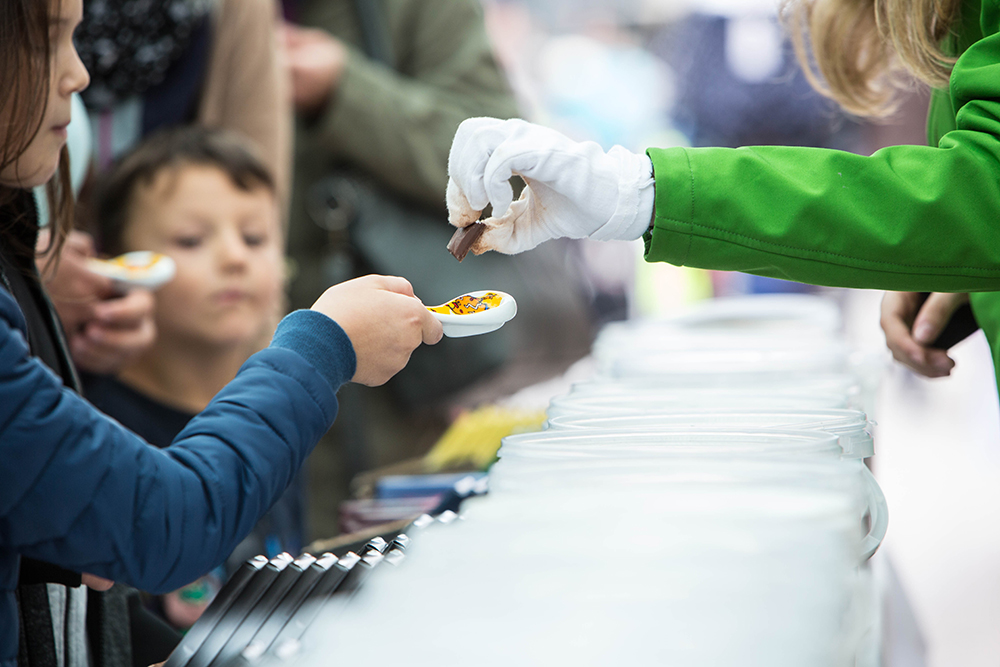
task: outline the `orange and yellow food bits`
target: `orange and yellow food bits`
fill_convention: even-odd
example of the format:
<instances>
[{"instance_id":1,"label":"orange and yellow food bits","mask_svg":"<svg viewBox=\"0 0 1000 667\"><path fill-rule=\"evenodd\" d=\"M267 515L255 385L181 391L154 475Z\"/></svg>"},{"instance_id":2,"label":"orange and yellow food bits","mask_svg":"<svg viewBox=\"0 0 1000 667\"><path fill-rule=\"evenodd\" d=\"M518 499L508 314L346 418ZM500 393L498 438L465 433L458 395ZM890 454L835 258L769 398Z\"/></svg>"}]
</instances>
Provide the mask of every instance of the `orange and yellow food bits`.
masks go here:
<instances>
[{"instance_id":1,"label":"orange and yellow food bits","mask_svg":"<svg viewBox=\"0 0 1000 667\"><path fill-rule=\"evenodd\" d=\"M484 311L499 306L502 300L502 296L494 292L488 292L479 297L468 295L463 295L443 305L427 308L432 312L443 314L466 315Z\"/></svg>"}]
</instances>

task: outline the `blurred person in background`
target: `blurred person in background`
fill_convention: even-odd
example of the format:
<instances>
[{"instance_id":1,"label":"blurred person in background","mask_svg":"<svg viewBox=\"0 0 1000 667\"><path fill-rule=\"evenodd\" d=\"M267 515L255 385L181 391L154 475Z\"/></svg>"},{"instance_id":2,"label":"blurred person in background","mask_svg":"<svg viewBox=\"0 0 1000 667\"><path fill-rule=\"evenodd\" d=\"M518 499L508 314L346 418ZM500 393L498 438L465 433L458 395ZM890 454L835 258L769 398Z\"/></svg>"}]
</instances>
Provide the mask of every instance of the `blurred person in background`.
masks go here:
<instances>
[{"instance_id":1,"label":"blurred person in background","mask_svg":"<svg viewBox=\"0 0 1000 667\"><path fill-rule=\"evenodd\" d=\"M95 0L85 3L83 21L73 37L93 83L83 95L88 118L77 118L73 130L92 134L71 148L74 164L85 163L100 173L144 137L161 128L191 124L237 131L253 142L274 175L283 198L287 192L290 168L291 113L276 31L276 13L271 0ZM64 327L77 368L93 373L113 373L151 344L156 332L151 318L152 296L142 289L119 295L107 280L86 271L85 263L95 252L84 205L76 230L70 233L59 262L48 262L49 256L42 257L46 284ZM76 186L85 204L88 197L89 168L75 167L85 175ZM40 239L40 249L48 248L44 233Z\"/></svg>"},{"instance_id":2,"label":"blurred person in background","mask_svg":"<svg viewBox=\"0 0 1000 667\"><path fill-rule=\"evenodd\" d=\"M84 392L89 401L158 448L168 447L182 429L235 376L261 337L273 327L271 316L282 300L284 277L280 208L273 176L240 135L194 126L181 126L160 132L143 141L97 184L95 194L96 243L102 252L114 255L137 250L155 251L173 258L178 269L174 278L155 293L156 340L149 348L123 366L115 376L83 374ZM304 511L301 484L298 477L233 553L222 570L156 599L156 610L178 630L191 626L232 571L247 559L261 553L271 558L284 551L298 555L304 546Z\"/></svg>"},{"instance_id":3,"label":"blurred person in background","mask_svg":"<svg viewBox=\"0 0 1000 667\"><path fill-rule=\"evenodd\" d=\"M582 299L573 293L559 253L513 265L487 259L444 268L432 259L449 241L443 223L447 215L442 195L447 182L447 157L452 137L463 119L485 114L503 117L517 116L517 106L504 75L494 59L478 0L286 0L283 4L288 20L284 32L293 97L298 116L289 245L292 263L291 296L293 306L305 302L311 290L369 271L385 271L408 277L421 299L438 304L472 289L501 289L518 295L519 321L490 336L449 341L430 354L416 352L407 371L381 390L342 393L352 418L341 421L311 461L313 482L309 505L316 538L337 534L337 505L347 494L348 480L359 471L423 454L447 426L446 400L510 365L513 357L547 339L517 329L545 310L551 331L543 365L563 355L584 355L590 340Z\"/></svg>"},{"instance_id":4,"label":"blurred person in background","mask_svg":"<svg viewBox=\"0 0 1000 667\"><path fill-rule=\"evenodd\" d=\"M91 121L96 168L103 172L144 137L162 128L194 124L238 132L252 142L274 177L282 196L287 190L290 171L291 113L277 30L277 12L272 0L89 0L74 40L93 82L82 95Z\"/></svg>"},{"instance_id":5,"label":"blurred person in background","mask_svg":"<svg viewBox=\"0 0 1000 667\"><path fill-rule=\"evenodd\" d=\"M929 146L892 146L865 157L837 150L776 146L738 148L652 148L640 156L617 146L606 152L594 143L577 143L554 131L517 120L475 119L466 121L457 133L450 155L448 197L451 223L462 228L473 223L489 203L494 213L472 251L523 252L551 238L644 239L646 259L702 268L740 271L822 285L934 292L923 307L917 292L888 293L883 301L882 326L896 359L932 378L949 374L954 364L945 351L930 347L957 308L968 300L991 345L996 366L1000 349L1000 289L1000 253L992 223L1000 204L1000 83L1000 12L996 0L852 4L836 0L792 2L787 10L799 56L812 83L850 112L862 116L887 116L894 108L894 92L914 77L933 87L928 122ZM528 184L517 202L506 181L515 172Z\"/></svg>"},{"instance_id":6,"label":"blurred person in background","mask_svg":"<svg viewBox=\"0 0 1000 667\"><path fill-rule=\"evenodd\" d=\"M495 63L478 3L473 0L399 0L368 2L353 0L286 0L283 4L290 22L283 27L294 105L301 121L297 138L297 178L305 184L313 183L336 165L349 165L365 172L393 192L436 209L442 209L441 189L447 184L447 153L459 122L474 115L515 116L518 110L504 76Z\"/></svg>"}]
</instances>

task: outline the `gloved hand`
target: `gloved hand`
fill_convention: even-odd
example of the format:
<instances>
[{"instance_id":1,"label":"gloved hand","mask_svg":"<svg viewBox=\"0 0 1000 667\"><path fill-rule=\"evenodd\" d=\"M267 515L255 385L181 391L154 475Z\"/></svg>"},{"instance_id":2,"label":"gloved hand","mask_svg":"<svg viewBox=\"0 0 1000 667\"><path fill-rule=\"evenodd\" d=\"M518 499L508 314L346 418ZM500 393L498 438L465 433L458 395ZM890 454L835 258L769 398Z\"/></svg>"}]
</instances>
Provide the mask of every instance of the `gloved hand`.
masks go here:
<instances>
[{"instance_id":1,"label":"gloved hand","mask_svg":"<svg viewBox=\"0 0 1000 667\"><path fill-rule=\"evenodd\" d=\"M640 238L650 225L654 206L652 163L646 155L637 155L617 145L607 152L594 142L576 142L553 130L516 119L473 118L462 122L456 134L449 157L449 182L446 195L449 212L449 222L456 227L464 227L477 221L486 204L493 204L493 216L481 222L489 227L470 249L477 254L490 250L514 254L530 249L549 239L589 237L600 240L634 240ZM513 174L521 175L527 185L518 201L512 203L513 195L509 180Z\"/></svg>"}]
</instances>

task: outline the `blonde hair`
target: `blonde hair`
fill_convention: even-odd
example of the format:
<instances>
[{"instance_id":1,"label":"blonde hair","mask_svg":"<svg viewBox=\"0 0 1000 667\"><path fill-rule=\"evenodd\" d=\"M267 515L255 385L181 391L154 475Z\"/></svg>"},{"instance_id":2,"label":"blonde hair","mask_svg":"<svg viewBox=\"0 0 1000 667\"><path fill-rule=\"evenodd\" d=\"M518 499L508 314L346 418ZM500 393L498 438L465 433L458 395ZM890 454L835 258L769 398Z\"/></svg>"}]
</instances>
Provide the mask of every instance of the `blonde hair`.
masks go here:
<instances>
[{"instance_id":1,"label":"blonde hair","mask_svg":"<svg viewBox=\"0 0 1000 667\"><path fill-rule=\"evenodd\" d=\"M936 88L946 87L955 59L944 54L940 46L957 18L961 0L786 0L782 14L789 27L796 53L811 85L822 94L833 99L848 111L859 116L884 117L895 111L898 91L909 86L916 80Z\"/></svg>"}]
</instances>

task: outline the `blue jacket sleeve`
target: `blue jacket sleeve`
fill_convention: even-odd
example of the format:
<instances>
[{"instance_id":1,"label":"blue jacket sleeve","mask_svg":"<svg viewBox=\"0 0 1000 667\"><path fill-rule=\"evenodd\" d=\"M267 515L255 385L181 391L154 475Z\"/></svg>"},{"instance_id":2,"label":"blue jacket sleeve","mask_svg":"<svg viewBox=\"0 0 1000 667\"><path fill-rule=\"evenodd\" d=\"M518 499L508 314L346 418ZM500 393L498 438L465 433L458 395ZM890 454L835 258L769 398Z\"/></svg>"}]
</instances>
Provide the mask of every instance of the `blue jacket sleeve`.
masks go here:
<instances>
[{"instance_id":1,"label":"blue jacket sleeve","mask_svg":"<svg viewBox=\"0 0 1000 667\"><path fill-rule=\"evenodd\" d=\"M79 571L89 572L154 592L168 591L190 582L221 562L279 496L322 434L329 428L337 411L336 390L354 374L356 360L348 337L334 321L316 312L300 311L287 316L279 326L271 346L248 359L235 378L180 434L169 448L157 450L65 388L56 376L31 356L16 323L19 312L6 294L0 294L0 460L4 461L0 495L0 548Z\"/></svg>"}]
</instances>

